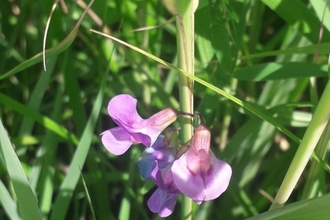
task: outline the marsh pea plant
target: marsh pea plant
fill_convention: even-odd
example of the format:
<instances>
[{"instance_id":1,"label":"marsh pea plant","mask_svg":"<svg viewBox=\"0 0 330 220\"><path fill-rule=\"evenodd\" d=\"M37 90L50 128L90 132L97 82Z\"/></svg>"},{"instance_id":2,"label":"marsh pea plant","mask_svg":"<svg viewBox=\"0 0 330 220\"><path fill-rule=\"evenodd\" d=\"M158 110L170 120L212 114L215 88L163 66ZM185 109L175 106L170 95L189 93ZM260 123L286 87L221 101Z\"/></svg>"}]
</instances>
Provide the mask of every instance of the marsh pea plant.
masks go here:
<instances>
[{"instance_id":1,"label":"marsh pea plant","mask_svg":"<svg viewBox=\"0 0 330 220\"><path fill-rule=\"evenodd\" d=\"M191 139L182 146L180 146L177 133L179 129L167 128L180 114L185 115L184 113L168 108L156 113L147 119L142 119L137 112L137 100L127 94L123 94L113 97L110 101L108 107L108 112L110 116L118 126L102 132L102 143L109 152L118 155L124 154L131 145L142 143L146 148L138 160L138 164L141 174L145 178L151 178L158 187L148 201L148 206L151 211L159 214L160 217L167 217L173 212L177 199L177 194L182 194L192 199L196 204L215 199L221 195L227 188L231 177L232 172L231 168L227 163L216 158L210 148L211 133L204 123L204 121L201 117L201 124L197 126ZM164 136L159 134L166 128Z\"/></svg>"}]
</instances>

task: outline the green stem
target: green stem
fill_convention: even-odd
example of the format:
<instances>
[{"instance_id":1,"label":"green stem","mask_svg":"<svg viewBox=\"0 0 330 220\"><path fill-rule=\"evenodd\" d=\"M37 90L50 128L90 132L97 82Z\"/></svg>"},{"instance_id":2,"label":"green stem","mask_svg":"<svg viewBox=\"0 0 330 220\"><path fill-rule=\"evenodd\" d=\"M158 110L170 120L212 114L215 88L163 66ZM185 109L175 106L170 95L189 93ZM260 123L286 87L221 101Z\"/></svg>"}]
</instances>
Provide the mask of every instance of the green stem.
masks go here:
<instances>
[{"instance_id":1,"label":"green stem","mask_svg":"<svg viewBox=\"0 0 330 220\"><path fill-rule=\"evenodd\" d=\"M323 193L322 186L322 180L324 183L324 173L326 172L323 168L322 164L318 161L316 160L312 160L311 163L306 179L306 183L304 184L304 188L301 195L301 199L306 199L315 197L321 193ZM315 152L317 156L324 161L326 157L328 146L330 134L330 121L328 121L327 126L326 126L322 135L315 149Z\"/></svg>"},{"instance_id":2,"label":"green stem","mask_svg":"<svg viewBox=\"0 0 330 220\"><path fill-rule=\"evenodd\" d=\"M283 206L288 199L296 184L307 164L312 154L315 147L318 142L323 131L326 125L330 118L329 99L330 101L330 81L328 81L321 98L316 108L312 119L299 146L297 151L289 168L287 172L276 196L269 210Z\"/></svg>"},{"instance_id":3,"label":"green stem","mask_svg":"<svg viewBox=\"0 0 330 220\"><path fill-rule=\"evenodd\" d=\"M194 13L195 9L194 6L196 2L193 0L184 0L180 1L175 1L176 7L176 11L174 12L176 15L177 42L178 54L178 67L191 74L194 74ZM193 113L193 80L190 79L182 74L179 74L179 86L180 108L181 111L189 113ZM193 129L192 118L188 116L183 116L181 124L181 143L185 143L190 139L193 134ZM183 196L182 205L181 219L192 219L192 199Z\"/></svg>"}]
</instances>

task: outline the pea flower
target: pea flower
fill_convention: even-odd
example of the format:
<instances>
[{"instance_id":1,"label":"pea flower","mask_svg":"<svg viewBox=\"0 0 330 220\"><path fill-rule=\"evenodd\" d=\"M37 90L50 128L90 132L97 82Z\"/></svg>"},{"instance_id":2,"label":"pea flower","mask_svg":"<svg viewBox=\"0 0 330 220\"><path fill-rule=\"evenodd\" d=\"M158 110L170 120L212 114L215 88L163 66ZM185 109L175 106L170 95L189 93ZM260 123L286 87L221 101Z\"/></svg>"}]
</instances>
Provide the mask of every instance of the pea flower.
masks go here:
<instances>
[{"instance_id":1,"label":"pea flower","mask_svg":"<svg viewBox=\"0 0 330 220\"><path fill-rule=\"evenodd\" d=\"M231 167L227 163L216 158L212 151L210 149L210 141L211 135L209 130L202 124L196 128L195 133L189 142L188 141L189 148L180 158L174 161L171 168L173 180L177 188L181 193L194 200L198 205L204 201L212 200L220 196L228 187L232 172Z\"/></svg>"},{"instance_id":2,"label":"pea flower","mask_svg":"<svg viewBox=\"0 0 330 220\"><path fill-rule=\"evenodd\" d=\"M172 163L175 159L176 149L173 147L166 147L165 143L165 139L164 135L160 135L155 142L150 148L146 148L138 159L137 163L141 174L144 179L148 179L151 178L151 174L157 165L161 169Z\"/></svg>"},{"instance_id":3,"label":"pea flower","mask_svg":"<svg viewBox=\"0 0 330 220\"><path fill-rule=\"evenodd\" d=\"M210 149L210 141L211 135L209 130L202 124L197 127L193 136L190 141L178 150L179 146L177 138L177 132L169 135L165 134L160 136L152 147L145 149L138 161L138 165L140 169L141 173L144 178L151 178L158 187L149 199L147 205L152 212L157 213L161 217L167 217L172 213L176 204L178 195L182 194L193 199L195 203L200 204L204 201L212 200L220 196L228 187L232 172L231 168L227 163L216 158Z\"/></svg>"},{"instance_id":4,"label":"pea flower","mask_svg":"<svg viewBox=\"0 0 330 220\"><path fill-rule=\"evenodd\" d=\"M152 147L145 149L141 156L139 158L137 162L142 176L146 179L151 178L155 183L158 187L149 199L147 203L149 208L152 212L157 213L161 217L166 217L170 215L173 211L177 201L177 195L181 193L176 187L173 181L172 175L171 166L176 156L176 152L179 145L178 140L178 136L177 129L167 129L165 135L160 135Z\"/></svg>"},{"instance_id":5,"label":"pea flower","mask_svg":"<svg viewBox=\"0 0 330 220\"><path fill-rule=\"evenodd\" d=\"M152 179L158 187L149 199L147 203L149 208L152 212L157 213L161 217L166 217L170 215L173 211L177 201L177 196L181 193L176 186L173 180L172 172L171 170L172 164L171 164L161 170L157 165L152 172L151 177Z\"/></svg>"},{"instance_id":6,"label":"pea flower","mask_svg":"<svg viewBox=\"0 0 330 220\"><path fill-rule=\"evenodd\" d=\"M149 199L147 203L150 210L155 213L158 213L159 216L163 218L167 217L172 214L176 204L177 200L177 194L167 193L166 191L162 190L159 188L156 189L156 190Z\"/></svg>"},{"instance_id":7,"label":"pea flower","mask_svg":"<svg viewBox=\"0 0 330 220\"><path fill-rule=\"evenodd\" d=\"M118 126L107 130L102 133L102 142L108 151L115 155L120 155L126 152L131 145L141 143L150 148L155 142L160 133L177 118L178 112L171 108L167 108L151 116L150 118L146 119L141 118L136 109L137 104L137 100L128 94L121 94L112 98L109 103L107 109L110 116Z\"/></svg>"}]
</instances>

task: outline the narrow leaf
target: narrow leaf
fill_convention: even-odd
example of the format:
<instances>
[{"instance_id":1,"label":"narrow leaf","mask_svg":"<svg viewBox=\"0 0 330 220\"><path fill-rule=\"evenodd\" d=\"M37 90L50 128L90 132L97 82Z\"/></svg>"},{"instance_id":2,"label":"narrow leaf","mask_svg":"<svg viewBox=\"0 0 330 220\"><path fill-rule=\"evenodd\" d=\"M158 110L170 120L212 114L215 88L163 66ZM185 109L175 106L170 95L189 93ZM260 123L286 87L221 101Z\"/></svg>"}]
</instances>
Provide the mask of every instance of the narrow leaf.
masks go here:
<instances>
[{"instance_id":1,"label":"narrow leaf","mask_svg":"<svg viewBox=\"0 0 330 220\"><path fill-rule=\"evenodd\" d=\"M0 203L4 210L7 214L10 219L15 220L19 220L21 219L17 211L17 205L10 195L10 194L1 180L0 181Z\"/></svg>"},{"instance_id":2,"label":"narrow leaf","mask_svg":"<svg viewBox=\"0 0 330 220\"><path fill-rule=\"evenodd\" d=\"M0 119L0 153L4 159L5 164L8 173L12 182L13 186L17 199L18 205L22 219L26 219L41 220L42 216L40 210L38 206L36 197L33 192L30 186L26 176L19 160L16 154L8 137L5 129L2 124L2 122Z\"/></svg>"}]
</instances>

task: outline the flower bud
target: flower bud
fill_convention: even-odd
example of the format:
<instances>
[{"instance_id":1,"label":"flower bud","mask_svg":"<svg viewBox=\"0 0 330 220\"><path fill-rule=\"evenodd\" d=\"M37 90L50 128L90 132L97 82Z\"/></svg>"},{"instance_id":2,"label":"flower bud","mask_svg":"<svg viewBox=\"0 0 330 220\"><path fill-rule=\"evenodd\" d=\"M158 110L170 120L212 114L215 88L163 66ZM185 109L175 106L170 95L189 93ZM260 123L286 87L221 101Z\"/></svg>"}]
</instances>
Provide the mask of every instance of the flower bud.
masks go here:
<instances>
[{"instance_id":1,"label":"flower bud","mask_svg":"<svg viewBox=\"0 0 330 220\"><path fill-rule=\"evenodd\" d=\"M193 173L197 173L201 171L205 173L209 170L211 164L210 163L210 144L211 134L208 128L202 124L196 128L195 133L191 139L189 144L191 149L188 151L187 156L187 163L189 168Z\"/></svg>"}]
</instances>

